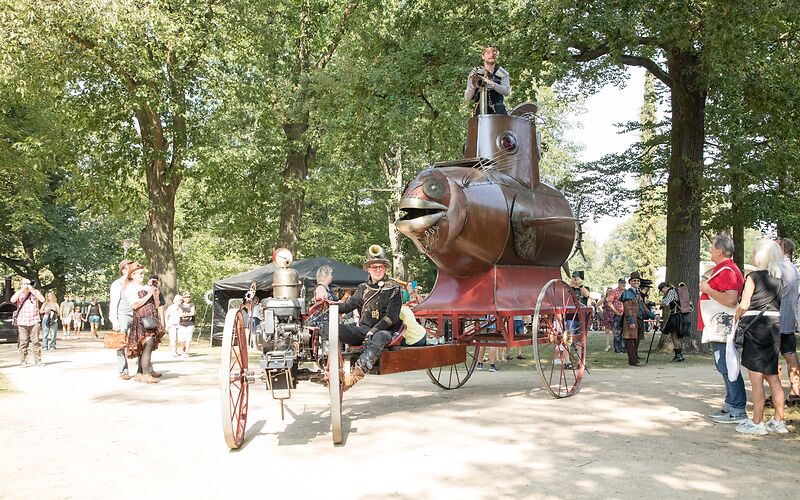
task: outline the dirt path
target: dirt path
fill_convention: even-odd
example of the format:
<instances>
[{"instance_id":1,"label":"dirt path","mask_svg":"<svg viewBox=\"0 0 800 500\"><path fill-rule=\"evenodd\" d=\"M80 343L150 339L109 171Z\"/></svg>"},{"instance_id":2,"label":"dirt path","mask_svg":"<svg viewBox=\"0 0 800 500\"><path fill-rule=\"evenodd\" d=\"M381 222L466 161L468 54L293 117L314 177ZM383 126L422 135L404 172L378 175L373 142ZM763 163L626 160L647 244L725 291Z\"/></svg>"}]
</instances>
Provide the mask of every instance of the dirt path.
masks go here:
<instances>
[{"instance_id":1,"label":"dirt path","mask_svg":"<svg viewBox=\"0 0 800 500\"><path fill-rule=\"evenodd\" d=\"M436 389L422 372L370 378L346 394L344 405L345 444L334 448L330 437L326 391L315 384L301 383L282 423L279 408L261 385L252 386L246 446L236 452L228 452L222 437L216 373L219 349L202 348L191 360L171 359L163 348L154 354L154 363L164 374L162 384L146 385L115 378L115 355L96 341L61 341L59 351L45 353L46 368L18 368L15 346L0 345L0 369L15 392L0 398L0 439L4 458L0 478L0 498L110 498L121 494L134 498L227 498L255 495L270 499L297 494L304 498L366 498L381 494L401 498L651 498L687 495L692 498L741 497L794 497L797 489L799 435L755 437L737 435L731 425L715 424L702 416L718 406L723 383L711 366L698 365L592 370L577 397L554 401L539 389L535 373L526 371L477 372L463 389L448 392Z\"/></svg>"}]
</instances>

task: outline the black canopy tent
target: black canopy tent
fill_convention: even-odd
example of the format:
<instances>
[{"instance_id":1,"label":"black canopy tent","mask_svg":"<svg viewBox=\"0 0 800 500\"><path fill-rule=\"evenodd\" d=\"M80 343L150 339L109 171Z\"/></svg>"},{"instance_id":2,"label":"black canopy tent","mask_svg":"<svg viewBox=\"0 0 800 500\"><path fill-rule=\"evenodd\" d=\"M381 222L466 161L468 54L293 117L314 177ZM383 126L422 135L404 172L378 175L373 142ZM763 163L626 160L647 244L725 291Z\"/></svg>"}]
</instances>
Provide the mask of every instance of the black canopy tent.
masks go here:
<instances>
[{"instance_id":1,"label":"black canopy tent","mask_svg":"<svg viewBox=\"0 0 800 500\"><path fill-rule=\"evenodd\" d=\"M262 298L271 295L273 274L277 267L271 263L213 283L213 300L211 333L212 343L216 345L221 339L222 331L230 300L244 297L245 293L249 290L250 284L255 281L257 285L257 295ZM360 269L326 257L294 261L290 267L298 272L301 281L306 290L312 290L316 285L316 272L321 266L328 265L333 269L333 279L332 286L337 286L345 288L353 288L368 279L368 273Z\"/></svg>"}]
</instances>

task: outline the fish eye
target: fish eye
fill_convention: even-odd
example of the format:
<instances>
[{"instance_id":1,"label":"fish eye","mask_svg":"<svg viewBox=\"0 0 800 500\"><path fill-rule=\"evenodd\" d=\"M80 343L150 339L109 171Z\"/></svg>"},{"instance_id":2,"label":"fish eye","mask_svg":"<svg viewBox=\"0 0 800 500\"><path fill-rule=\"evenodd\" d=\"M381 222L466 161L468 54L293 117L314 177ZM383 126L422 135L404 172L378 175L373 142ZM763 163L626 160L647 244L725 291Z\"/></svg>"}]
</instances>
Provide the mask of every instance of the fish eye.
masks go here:
<instances>
[{"instance_id":1,"label":"fish eye","mask_svg":"<svg viewBox=\"0 0 800 500\"><path fill-rule=\"evenodd\" d=\"M428 197L432 199L440 199L444 194L444 185L441 179L434 177L429 177L423 182L422 189L424 194Z\"/></svg>"},{"instance_id":2,"label":"fish eye","mask_svg":"<svg viewBox=\"0 0 800 500\"><path fill-rule=\"evenodd\" d=\"M511 154L516 153L518 146L518 142L516 136L511 132L506 132L497 137L497 145L500 150L505 151Z\"/></svg>"}]
</instances>

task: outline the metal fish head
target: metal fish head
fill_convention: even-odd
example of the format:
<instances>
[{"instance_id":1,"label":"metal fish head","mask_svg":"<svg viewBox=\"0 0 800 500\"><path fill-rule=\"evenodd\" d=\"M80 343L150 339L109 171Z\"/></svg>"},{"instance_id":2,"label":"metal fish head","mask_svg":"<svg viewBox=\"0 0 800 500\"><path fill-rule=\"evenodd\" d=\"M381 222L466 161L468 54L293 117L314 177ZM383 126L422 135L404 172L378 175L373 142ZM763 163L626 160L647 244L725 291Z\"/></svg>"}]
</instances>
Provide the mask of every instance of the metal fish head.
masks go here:
<instances>
[{"instance_id":1,"label":"metal fish head","mask_svg":"<svg viewBox=\"0 0 800 500\"><path fill-rule=\"evenodd\" d=\"M408 185L399 203L399 207L404 213L396 223L397 229L412 240L421 250L428 252L441 249L454 240L462 230L466 216L466 200L463 189L459 184L446 175L446 170L430 168L423 171Z\"/></svg>"}]
</instances>

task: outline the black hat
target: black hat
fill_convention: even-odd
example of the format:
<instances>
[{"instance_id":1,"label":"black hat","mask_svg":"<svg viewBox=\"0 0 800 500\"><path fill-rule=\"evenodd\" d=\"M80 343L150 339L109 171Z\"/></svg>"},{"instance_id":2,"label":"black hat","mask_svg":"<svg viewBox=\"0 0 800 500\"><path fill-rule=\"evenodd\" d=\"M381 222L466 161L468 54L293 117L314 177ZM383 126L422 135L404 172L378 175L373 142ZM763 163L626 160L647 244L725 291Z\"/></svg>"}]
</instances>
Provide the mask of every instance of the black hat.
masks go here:
<instances>
[{"instance_id":1,"label":"black hat","mask_svg":"<svg viewBox=\"0 0 800 500\"><path fill-rule=\"evenodd\" d=\"M640 282L640 288L651 288L653 284L653 281L649 279L641 279Z\"/></svg>"},{"instance_id":2,"label":"black hat","mask_svg":"<svg viewBox=\"0 0 800 500\"><path fill-rule=\"evenodd\" d=\"M389 260L386 258L386 254L382 247L378 245L372 245L368 248L366 259L363 265L363 269L366 270L370 265L377 264L384 264L387 268L390 264Z\"/></svg>"},{"instance_id":3,"label":"black hat","mask_svg":"<svg viewBox=\"0 0 800 500\"><path fill-rule=\"evenodd\" d=\"M625 283L625 278L619 278L617 282L618 283Z\"/></svg>"},{"instance_id":4,"label":"black hat","mask_svg":"<svg viewBox=\"0 0 800 500\"><path fill-rule=\"evenodd\" d=\"M667 282L662 282L658 284L657 289L660 291L665 288L670 287L671 287L671 284Z\"/></svg>"},{"instance_id":5,"label":"black hat","mask_svg":"<svg viewBox=\"0 0 800 500\"><path fill-rule=\"evenodd\" d=\"M639 272L637 271L635 271L630 274L628 281L629 282L634 279L641 280L641 276Z\"/></svg>"}]
</instances>

